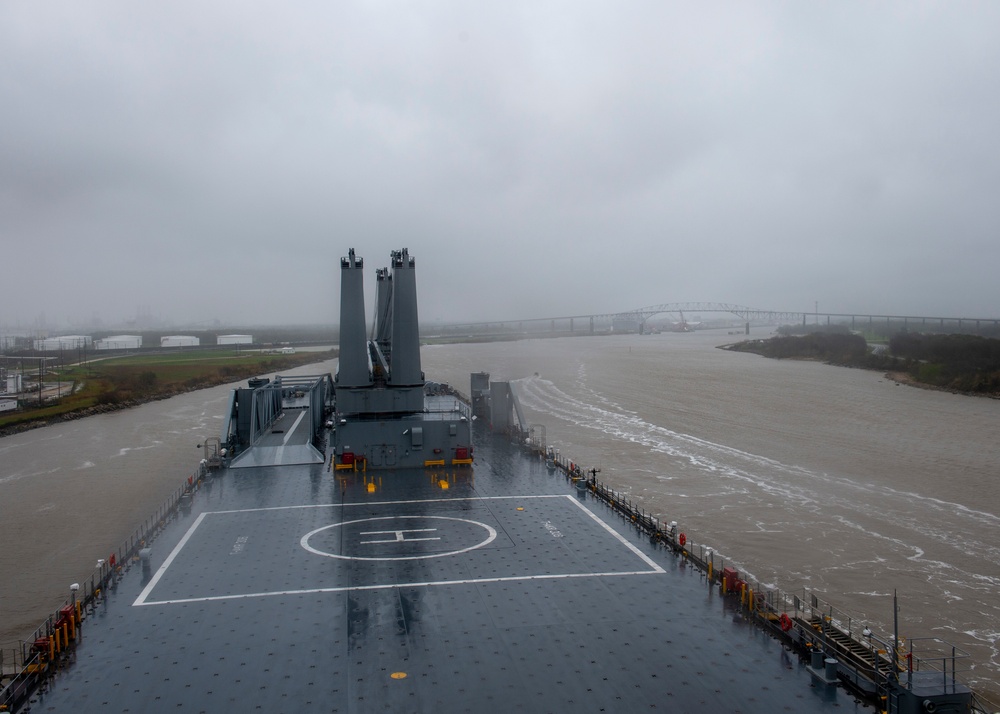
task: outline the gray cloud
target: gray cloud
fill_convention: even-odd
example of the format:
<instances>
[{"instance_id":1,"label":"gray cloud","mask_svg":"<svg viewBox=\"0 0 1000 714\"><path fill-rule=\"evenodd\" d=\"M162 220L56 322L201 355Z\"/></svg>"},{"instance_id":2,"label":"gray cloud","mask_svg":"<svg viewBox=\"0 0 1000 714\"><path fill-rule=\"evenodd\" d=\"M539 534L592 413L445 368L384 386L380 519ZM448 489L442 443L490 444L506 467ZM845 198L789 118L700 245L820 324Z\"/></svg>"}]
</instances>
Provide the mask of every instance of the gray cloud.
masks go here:
<instances>
[{"instance_id":1,"label":"gray cloud","mask_svg":"<svg viewBox=\"0 0 1000 714\"><path fill-rule=\"evenodd\" d=\"M29 323L40 311L57 320L130 317L140 305L174 321L315 322L335 319L339 258L352 245L373 266L385 263L390 249L407 246L418 259L422 317L450 319L509 318L610 311L675 300L732 302L782 310L810 309L815 299L828 310L988 316L997 315L999 126L1000 7L983 3L720 3L700 6L678 3L320 4L279 7L262 3L143 6L14 3L0 5L0 229L7 258L0 324Z\"/></svg>"}]
</instances>

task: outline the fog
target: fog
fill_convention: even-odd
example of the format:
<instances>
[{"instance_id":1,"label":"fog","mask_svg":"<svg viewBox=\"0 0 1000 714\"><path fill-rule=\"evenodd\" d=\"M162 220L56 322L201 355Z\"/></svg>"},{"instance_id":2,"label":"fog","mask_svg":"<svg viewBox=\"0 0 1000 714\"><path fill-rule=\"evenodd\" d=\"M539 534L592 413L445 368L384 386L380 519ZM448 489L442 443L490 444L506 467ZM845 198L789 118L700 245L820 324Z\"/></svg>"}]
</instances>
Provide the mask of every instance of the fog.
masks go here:
<instances>
[{"instance_id":1,"label":"fog","mask_svg":"<svg viewBox=\"0 0 1000 714\"><path fill-rule=\"evenodd\" d=\"M337 320L340 258L353 246L366 261L368 286L393 249L407 247L416 260L421 319L459 321L603 313L668 302L724 302L778 310L927 315L998 317L1000 194L1000 4L985 2L687 3L673 2L557 2L129 3L7 0L0 5L0 230L5 251L0 325L121 323L141 313L177 324L317 323Z\"/></svg>"}]
</instances>

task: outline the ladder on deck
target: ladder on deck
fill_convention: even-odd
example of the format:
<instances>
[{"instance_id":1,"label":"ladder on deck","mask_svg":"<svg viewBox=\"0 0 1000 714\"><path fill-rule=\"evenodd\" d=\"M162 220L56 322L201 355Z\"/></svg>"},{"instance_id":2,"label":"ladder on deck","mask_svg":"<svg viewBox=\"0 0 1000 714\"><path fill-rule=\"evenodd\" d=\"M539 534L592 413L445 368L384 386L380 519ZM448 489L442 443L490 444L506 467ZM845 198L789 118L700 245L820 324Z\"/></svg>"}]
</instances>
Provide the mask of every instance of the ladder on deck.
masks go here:
<instances>
[{"instance_id":1,"label":"ladder on deck","mask_svg":"<svg viewBox=\"0 0 1000 714\"><path fill-rule=\"evenodd\" d=\"M814 631L824 641L831 652L838 660L874 682L884 678L886 673L892 669L892 661L885 653L860 642L822 617L814 616L807 619L802 617L796 619L805 629ZM876 678L876 668L878 673Z\"/></svg>"}]
</instances>

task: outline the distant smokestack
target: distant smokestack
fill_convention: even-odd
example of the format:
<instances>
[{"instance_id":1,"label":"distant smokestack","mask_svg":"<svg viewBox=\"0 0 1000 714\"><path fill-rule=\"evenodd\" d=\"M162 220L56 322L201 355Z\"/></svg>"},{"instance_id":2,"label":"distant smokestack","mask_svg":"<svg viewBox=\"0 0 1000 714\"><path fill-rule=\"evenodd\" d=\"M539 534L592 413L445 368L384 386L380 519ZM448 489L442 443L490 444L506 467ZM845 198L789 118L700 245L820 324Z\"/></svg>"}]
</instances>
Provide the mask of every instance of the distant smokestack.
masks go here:
<instances>
[{"instance_id":1,"label":"distant smokestack","mask_svg":"<svg viewBox=\"0 0 1000 714\"><path fill-rule=\"evenodd\" d=\"M393 283L392 292L392 338L389 386L414 386L423 385L419 349L418 318L414 260L408 254L407 249L392 252Z\"/></svg>"},{"instance_id":2,"label":"distant smokestack","mask_svg":"<svg viewBox=\"0 0 1000 714\"><path fill-rule=\"evenodd\" d=\"M385 351L388 347L388 343L391 337L392 311L392 275L386 267L376 270L376 311L374 333L374 338Z\"/></svg>"},{"instance_id":3,"label":"distant smokestack","mask_svg":"<svg viewBox=\"0 0 1000 714\"><path fill-rule=\"evenodd\" d=\"M360 387L372 385L368 354L365 323L363 284L363 259L355 257L355 249L350 249L348 258L342 258L340 318L340 341L339 368L337 377L338 387Z\"/></svg>"}]
</instances>

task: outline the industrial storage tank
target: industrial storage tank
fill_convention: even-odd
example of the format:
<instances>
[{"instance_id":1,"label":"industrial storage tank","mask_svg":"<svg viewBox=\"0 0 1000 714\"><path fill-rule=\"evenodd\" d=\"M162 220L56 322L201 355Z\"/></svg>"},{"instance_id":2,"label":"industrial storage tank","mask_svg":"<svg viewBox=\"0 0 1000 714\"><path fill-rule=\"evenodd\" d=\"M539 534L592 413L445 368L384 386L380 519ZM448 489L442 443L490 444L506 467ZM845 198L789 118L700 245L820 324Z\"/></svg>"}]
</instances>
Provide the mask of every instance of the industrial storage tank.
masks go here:
<instances>
[{"instance_id":1,"label":"industrial storage tank","mask_svg":"<svg viewBox=\"0 0 1000 714\"><path fill-rule=\"evenodd\" d=\"M251 344L253 343L253 335L243 335L233 334L231 335L217 335L217 345Z\"/></svg>"},{"instance_id":2,"label":"industrial storage tank","mask_svg":"<svg viewBox=\"0 0 1000 714\"><path fill-rule=\"evenodd\" d=\"M76 335L65 335L61 336L34 340L33 345L34 350L39 351L54 351L76 349L89 347L92 343L92 336Z\"/></svg>"},{"instance_id":3,"label":"industrial storage tank","mask_svg":"<svg viewBox=\"0 0 1000 714\"><path fill-rule=\"evenodd\" d=\"M118 350L139 349L142 345L142 337L137 335L116 335L97 340L94 344L95 350Z\"/></svg>"}]
</instances>

